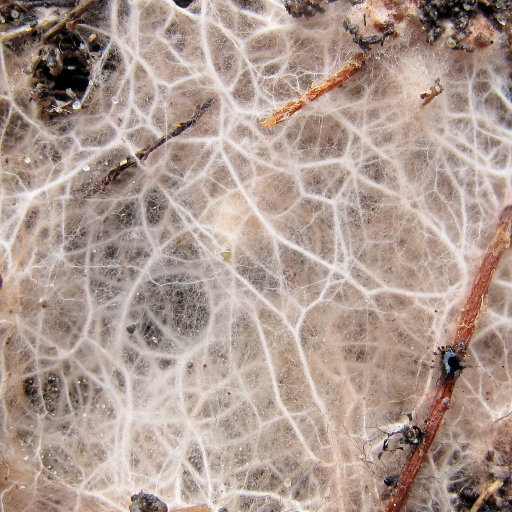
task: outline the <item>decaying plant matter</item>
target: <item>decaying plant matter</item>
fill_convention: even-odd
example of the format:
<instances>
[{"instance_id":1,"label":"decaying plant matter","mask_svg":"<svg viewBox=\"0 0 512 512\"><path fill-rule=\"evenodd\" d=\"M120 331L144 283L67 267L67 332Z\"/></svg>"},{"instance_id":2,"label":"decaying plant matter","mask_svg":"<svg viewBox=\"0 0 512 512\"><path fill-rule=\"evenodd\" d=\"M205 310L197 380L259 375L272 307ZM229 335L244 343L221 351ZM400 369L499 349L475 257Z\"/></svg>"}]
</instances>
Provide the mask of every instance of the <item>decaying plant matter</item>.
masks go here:
<instances>
[{"instance_id":1,"label":"decaying plant matter","mask_svg":"<svg viewBox=\"0 0 512 512\"><path fill-rule=\"evenodd\" d=\"M422 108L432 102L434 98L441 94L443 92L444 88L441 84L439 78L435 80L435 84L434 86L430 88L430 92L420 94L420 98L424 100L420 108Z\"/></svg>"},{"instance_id":2,"label":"decaying plant matter","mask_svg":"<svg viewBox=\"0 0 512 512\"><path fill-rule=\"evenodd\" d=\"M66 14L55 26L50 29L43 35L42 39L43 43L47 43L52 40L55 36L67 28L71 28L73 24L78 23L81 16L91 9L97 4L99 0L85 0L75 8Z\"/></svg>"},{"instance_id":3,"label":"decaying plant matter","mask_svg":"<svg viewBox=\"0 0 512 512\"><path fill-rule=\"evenodd\" d=\"M476 327L481 308L485 305L490 284L499 262L505 250L510 246L512 234L512 205L508 205L502 212L496 233L488 247L468 298L461 312L454 338L448 352L443 350L441 356L446 367L443 372L434 396L429 413L422 427L423 437L420 443L415 446L402 470L397 483L385 508L385 512L399 512L406 501L422 463L437 433L445 413L449 409L452 395L455 384L462 371L463 363L471 338ZM449 353L449 358L444 357Z\"/></svg>"},{"instance_id":4,"label":"decaying plant matter","mask_svg":"<svg viewBox=\"0 0 512 512\"><path fill-rule=\"evenodd\" d=\"M191 119L175 125L173 130L145 148L136 152L134 156L130 154L124 161L120 162L117 166L110 170L106 176L99 182L95 183L90 191L85 196L90 197L98 192L102 191L120 175L123 171L132 166L138 161L145 161L152 152L172 138L176 137L195 124L210 107L214 99L210 99L198 107Z\"/></svg>"},{"instance_id":5,"label":"decaying plant matter","mask_svg":"<svg viewBox=\"0 0 512 512\"><path fill-rule=\"evenodd\" d=\"M289 101L285 105L274 112L262 123L262 127L271 127L286 120L296 112L325 93L330 91L343 83L357 72L361 68L364 63L364 55L362 52L357 54L354 58L348 61L341 70L331 76L326 80L313 85L310 90L295 99Z\"/></svg>"},{"instance_id":6,"label":"decaying plant matter","mask_svg":"<svg viewBox=\"0 0 512 512\"><path fill-rule=\"evenodd\" d=\"M377 2L367 5L359 0L353 0L351 18L346 20L343 24L344 29L354 36L353 42L365 52L370 52L370 45L383 45L385 39L391 36L400 36L405 24L413 20L427 33L427 41L431 46L446 32L446 46L451 49L472 52L479 48L484 48L494 43L493 37L495 30L500 30L510 22L511 0L492 0L488 2L435 0L422 1L418 7L400 3L390 4ZM317 84L298 98L287 102L264 121L263 127L271 127L288 119L291 115L319 97L344 82L360 68L364 60L362 54L346 62L342 69L324 81ZM289 14L297 18L302 16L309 18L318 13L324 13L324 3L308 0L287 0L283 3ZM444 89L437 84L423 104L427 104ZM355 23L356 19L363 22L359 25Z\"/></svg>"}]
</instances>

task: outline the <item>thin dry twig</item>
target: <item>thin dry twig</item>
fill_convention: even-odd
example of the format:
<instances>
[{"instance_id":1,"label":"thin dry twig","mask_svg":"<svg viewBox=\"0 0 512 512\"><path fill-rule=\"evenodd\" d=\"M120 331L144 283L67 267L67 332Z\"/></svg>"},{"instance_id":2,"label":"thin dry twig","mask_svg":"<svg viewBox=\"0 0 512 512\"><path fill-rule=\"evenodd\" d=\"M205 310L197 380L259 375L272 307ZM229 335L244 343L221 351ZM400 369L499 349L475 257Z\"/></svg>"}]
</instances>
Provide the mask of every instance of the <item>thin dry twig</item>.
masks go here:
<instances>
[{"instance_id":1,"label":"thin dry twig","mask_svg":"<svg viewBox=\"0 0 512 512\"><path fill-rule=\"evenodd\" d=\"M124 161L120 162L117 166L110 170L106 176L101 181L94 184L92 188L84 197L90 197L98 192L102 191L126 169L136 164L137 160L141 161L145 161L152 152L172 138L176 137L195 124L211 106L214 102L213 98L208 100L197 108L192 118L184 122L174 125L174 130L159 139L145 148L136 152L134 156L130 155Z\"/></svg>"},{"instance_id":2,"label":"thin dry twig","mask_svg":"<svg viewBox=\"0 0 512 512\"><path fill-rule=\"evenodd\" d=\"M45 44L47 43L54 37L59 33L66 28L67 24L77 20L86 12L94 7L100 0L85 0L75 8L69 12L64 16L60 22L59 22L45 33L42 38L42 42Z\"/></svg>"},{"instance_id":3,"label":"thin dry twig","mask_svg":"<svg viewBox=\"0 0 512 512\"><path fill-rule=\"evenodd\" d=\"M38 27L38 21L34 21L28 24L22 25L11 30L3 32L0 32L0 42L8 42L18 38L26 36L34 32Z\"/></svg>"},{"instance_id":4,"label":"thin dry twig","mask_svg":"<svg viewBox=\"0 0 512 512\"><path fill-rule=\"evenodd\" d=\"M343 83L360 69L364 63L364 52L359 52L353 59L348 61L339 71L323 81L313 85L310 90L295 99L289 101L280 108L272 113L262 124L263 127L271 127L286 120L292 115L299 110L322 95L337 87Z\"/></svg>"},{"instance_id":5,"label":"thin dry twig","mask_svg":"<svg viewBox=\"0 0 512 512\"><path fill-rule=\"evenodd\" d=\"M19 1L17 0L13 2L13 5L20 6L26 8L32 8L41 6L48 7L71 7L75 4L75 0L23 0Z\"/></svg>"},{"instance_id":6,"label":"thin dry twig","mask_svg":"<svg viewBox=\"0 0 512 512\"><path fill-rule=\"evenodd\" d=\"M499 262L505 250L510 246L512 234L512 205L508 205L502 212L495 236L488 247L468 298L461 312L456 331L450 350L453 358L448 369L452 368L454 371L444 372L437 387L429 413L422 427L424 434L422 441L414 448L401 472L397 483L385 508L385 512L399 512L406 501L422 463L436 435L445 413L449 407L454 387L463 367L463 360L465 356L473 333L476 327L479 315L483 305L485 305L490 284Z\"/></svg>"}]
</instances>

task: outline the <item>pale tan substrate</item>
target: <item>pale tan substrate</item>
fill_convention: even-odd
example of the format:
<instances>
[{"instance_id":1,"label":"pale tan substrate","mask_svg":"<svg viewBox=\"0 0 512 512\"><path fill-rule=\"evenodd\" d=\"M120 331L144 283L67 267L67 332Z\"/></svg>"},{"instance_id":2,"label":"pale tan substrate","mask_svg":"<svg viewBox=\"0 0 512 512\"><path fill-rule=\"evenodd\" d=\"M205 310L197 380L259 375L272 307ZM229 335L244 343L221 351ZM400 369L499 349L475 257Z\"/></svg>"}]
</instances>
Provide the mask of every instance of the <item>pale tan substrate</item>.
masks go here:
<instances>
[{"instance_id":1,"label":"pale tan substrate","mask_svg":"<svg viewBox=\"0 0 512 512\"><path fill-rule=\"evenodd\" d=\"M24 68L34 47L17 54L2 47L0 85L2 225L1 264L2 407L3 507L5 511L127 511L132 493L143 490L157 495L172 508L206 504L213 510L373 511L387 491L381 478L397 473L406 454L396 450L378 459L386 433L400 429L410 411L419 423L440 372L438 360L430 370L433 350L451 340L460 308L489 240L488 228L511 197L511 126L509 42L497 34L493 45L472 54L449 51L441 40L430 48L417 24L404 17L398 36L371 50L372 56L358 74L281 125L265 130L260 124L273 109L338 71L359 49L341 26L348 16L355 22L356 11L340 1L309 21L291 19L278 2L198 2L185 11L161 0L142 3L115 2L82 33L95 33L110 45L116 70L110 69L86 108L49 125L38 120ZM506 255L491 287L488 306L474 336L468 362L428 462L411 497L410 510L448 510L454 497L452 481L471 473L484 491L490 484L489 468L481 463L494 438L495 422L510 412L511 374L510 255ZM83 201L83 192L119 162L162 136L213 95L217 102L192 129L154 152L137 170L130 170L103 196ZM431 88L438 77L445 90L423 109L420 95ZM125 329L134 322L138 327L132 336ZM230 262L219 254L230 250Z\"/></svg>"}]
</instances>

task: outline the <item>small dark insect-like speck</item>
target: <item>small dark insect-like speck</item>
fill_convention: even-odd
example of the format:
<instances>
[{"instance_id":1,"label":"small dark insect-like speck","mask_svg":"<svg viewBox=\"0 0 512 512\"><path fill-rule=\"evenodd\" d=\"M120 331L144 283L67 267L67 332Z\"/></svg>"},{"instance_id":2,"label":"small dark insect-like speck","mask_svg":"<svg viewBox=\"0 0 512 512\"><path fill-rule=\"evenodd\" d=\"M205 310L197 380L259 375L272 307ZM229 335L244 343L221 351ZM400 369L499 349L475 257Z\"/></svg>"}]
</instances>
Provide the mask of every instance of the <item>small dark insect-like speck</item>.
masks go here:
<instances>
[{"instance_id":1,"label":"small dark insect-like speck","mask_svg":"<svg viewBox=\"0 0 512 512\"><path fill-rule=\"evenodd\" d=\"M174 0L176 5L177 5L180 7L185 9L186 8L190 5L192 4L193 0Z\"/></svg>"},{"instance_id":2,"label":"small dark insect-like speck","mask_svg":"<svg viewBox=\"0 0 512 512\"><path fill-rule=\"evenodd\" d=\"M388 476L383 479L386 486L387 485L389 487L395 488L397 484L398 480L398 476L396 475L391 475L393 476Z\"/></svg>"},{"instance_id":3,"label":"small dark insect-like speck","mask_svg":"<svg viewBox=\"0 0 512 512\"><path fill-rule=\"evenodd\" d=\"M406 426L402 431L403 439L404 444L416 445L421 443L424 434L420 427L414 425L410 427Z\"/></svg>"},{"instance_id":4,"label":"small dark insect-like speck","mask_svg":"<svg viewBox=\"0 0 512 512\"><path fill-rule=\"evenodd\" d=\"M453 374L457 377L461 373L465 366L459 355L454 351L454 347L450 346L442 347L441 346L440 350L442 358L442 373L444 378L448 377L449 375Z\"/></svg>"}]
</instances>

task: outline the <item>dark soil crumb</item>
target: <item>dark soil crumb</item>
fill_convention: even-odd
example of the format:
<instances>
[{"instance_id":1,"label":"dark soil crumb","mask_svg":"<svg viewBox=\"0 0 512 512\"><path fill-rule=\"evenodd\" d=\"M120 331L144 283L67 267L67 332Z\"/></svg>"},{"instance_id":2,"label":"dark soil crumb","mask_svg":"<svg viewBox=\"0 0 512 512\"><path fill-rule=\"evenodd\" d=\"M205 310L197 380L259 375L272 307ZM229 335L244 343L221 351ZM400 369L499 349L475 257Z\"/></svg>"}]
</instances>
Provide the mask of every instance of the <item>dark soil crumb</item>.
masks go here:
<instances>
[{"instance_id":1,"label":"dark soil crumb","mask_svg":"<svg viewBox=\"0 0 512 512\"><path fill-rule=\"evenodd\" d=\"M162 502L159 498L155 496L150 494L146 494L141 491L139 494L135 494L131 496L132 503L129 509L130 512L167 512L168 508L166 504Z\"/></svg>"},{"instance_id":2,"label":"dark soil crumb","mask_svg":"<svg viewBox=\"0 0 512 512\"><path fill-rule=\"evenodd\" d=\"M447 45L454 50L464 50L470 52L474 51L474 46L485 46L492 43L493 28L502 29L507 23L507 13L512 7L512 2L508 0L424 0L419 4L420 14L419 19L423 27L427 32L427 42L432 44L447 30L447 22L451 22L453 33L447 40ZM473 35L475 41L465 41Z\"/></svg>"},{"instance_id":3,"label":"dark soil crumb","mask_svg":"<svg viewBox=\"0 0 512 512\"><path fill-rule=\"evenodd\" d=\"M320 0L321 1L309 0L285 0L284 5L287 11L291 16L295 18L299 18L303 16L307 18L311 18L318 12L323 13L325 10L325 4L333 2L337 0L328 0L328 2Z\"/></svg>"},{"instance_id":4,"label":"dark soil crumb","mask_svg":"<svg viewBox=\"0 0 512 512\"><path fill-rule=\"evenodd\" d=\"M446 32L446 47L456 50L463 50L467 52L474 52L476 48L486 47L494 43L493 37L496 31L500 31L512 23L512 0L419 0L418 5L418 11L417 18L427 34L427 42L432 45ZM305 17L310 18L319 13L323 13L327 4L337 0L284 0L284 5L288 13L295 18ZM383 35L364 35L358 33L359 27L347 21L348 27L343 27L355 36L354 42L367 52L371 44L383 44L385 39L393 33L393 28L382 27ZM372 2L368 0L351 0L351 5L362 4L371 6ZM389 8L396 21L403 19L403 14ZM384 1L382 6L388 9L388 4L398 8L399 3L388 3ZM391 20L388 25L392 27Z\"/></svg>"},{"instance_id":5,"label":"dark soil crumb","mask_svg":"<svg viewBox=\"0 0 512 512\"><path fill-rule=\"evenodd\" d=\"M65 115L81 108L81 99L89 84L91 63L94 57L99 58L101 51L96 42L89 45L85 43L75 34L71 32L65 32L57 37L57 44L51 44L40 47L36 54L32 67L32 80L34 88L32 98L39 104L41 117L46 120L50 119L57 115Z\"/></svg>"}]
</instances>

